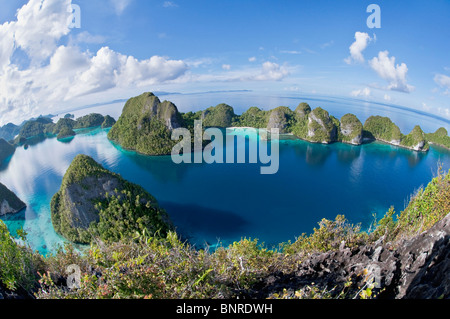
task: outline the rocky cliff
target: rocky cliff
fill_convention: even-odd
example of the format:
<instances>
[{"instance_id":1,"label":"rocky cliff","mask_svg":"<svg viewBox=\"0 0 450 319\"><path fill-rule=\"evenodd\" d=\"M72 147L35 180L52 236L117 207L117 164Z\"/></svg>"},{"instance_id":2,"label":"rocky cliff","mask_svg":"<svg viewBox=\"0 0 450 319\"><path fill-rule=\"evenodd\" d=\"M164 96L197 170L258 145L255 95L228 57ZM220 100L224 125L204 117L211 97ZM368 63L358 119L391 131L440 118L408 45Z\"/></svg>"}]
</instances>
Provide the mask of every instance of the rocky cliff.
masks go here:
<instances>
[{"instance_id":1,"label":"rocky cliff","mask_svg":"<svg viewBox=\"0 0 450 319\"><path fill-rule=\"evenodd\" d=\"M400 145L401 146L405 147L410 148L416 151L428 151L429 149L429 145L426 139L426 135L425 134L420 127L421 126L416 125L413 129L408 135L402 137Z\"/></svg>"},{"instance_id":2,"label":"rocky cliff","mask_svg":"<svg viewBox=\"0 0 450 319\"><path fill-rule=\"evenodd\" d=\"M15 151L15 147L6 141L4 139L0 138L0 165L8 158L12 155L13 155Z\"/></svg>"},{"instance_id":3,"label":"rocky cliff","mask_svg":"<svg viewBox=\"0 0 450 319\"><path fill-rule=\"evenodd\" d=\"M335 124L332 120L328 112L319 107L315 109L309 114L308 121L308 125L307 140L312 142L328 144L337 141L337 128Z\"/></svg>"},{"instance_id":4,"label":"rocky cliff","mask_svg":"<svg viewBox=\"0 0 450 319\"><path fill-rule=\"evenodd\" d=\"M11 191L4 185L0 182L0 216L3 216L9 214L14 214L19 212L25 208L26 208L26 204L21 200Z\"/></svg>"},{"instance_id":5,"label":"rocky cliff","mask_svg":"<svg viewBox=\"0 0 450 319\"><path fill-rule=\"evenodd\" d=\"M293 123L294 117L294 112L287 107L282 106L275 109L270 112L267 128L268 130L275 129L279 129L279 133L282 134L290 133L291 129L290 128Z\"/></svg>"},{"instance_id":6,"label":"rocky cliff","mask_svg":"<svg viewBox=\"0 0 450 319\"><path fill-rule=\"evenodd\" d=\"M364 137L369 140L377 140L385 142L394 145L400 145L402 135L400 129L388 117L374 116L370 116L366 121L364 125Z\"/></svg>"},{"instance_id":7,"label":"rocky cliff","mask_svg":"<svg viewBox=\"0 0 450 319\"><path fill-rule=\"evenodd\" d=\"M395 242L389 242L383 237L373 244L352 248L346 248L344 241L339 250L313 254L299 265L295 273L287 274L274 274L266 278L258 285L254 289L257 293L251 297L266 298L276 292L280 292L286 289L288 297L294 297L294 293L313 286L319 289L331 291L331 297L334 291L341 293L346 288L348 292L345 298L359 298L362 291L370 286L374 297L381 299L429 299L450 298L450 213L444 218L427 231L409 239L405 239Z\"/></svg>"},{"instance_id":8,"label":"rocky cliff","mask_svg":"<svg viewBox=\"0 0 450 319\"><path fill-rule=\"evenodd\" d=\"M136 231L146 231L152 234L159 230L164 234L170 227L170 222L164 210L160 209L155 198L139 186L126 181L119 175L105 169L91 158L84 155L78 155L73 161L64 176L60 190L53 197L51 203L51 216L54 227L57 232L69 240L78 243L88 243L95 237L106 241L120 238Z\"/></svg>"},{"instance_id":9,"label":"rocky cliff","mask_svg":"<svg viewBox=\"0 0 450 319\"><path fill-rule=\"evenodd\" d=\"M126 149L133 150L146 155L165 155L170 154L175 142L171 140L171 131L182 126L183 122L182 117L177 108L173 103L167 101L161 102L156 96L151 93L145 93L127 101L120 117L117 122L112 127L108 135L109 139Z\"/></svg>"},{"instance_id":10,"label":"rocky cliff","mask_svg":"<svg viewBox=\"0 0 450 319\"><path fill-rule=\"evenodd\" d=\"M363 141L363 126L359 119L355 115L351 114L345 114L341 119L340 123L339 132L340 140L343 142L355 145L360 145Z\"/></svg>"},{"instance_id":11,"label":"rocky cliff","mask_svg":"<svg viewBox=\"0 0 450 319\"><path fill-rule=\"evenodd\" d=\"M232 107L226 104L220 104L216 106L208 108L208 109L202 112L202 118L204 127L214 127L227 128L232 126L233 121L236 116Z\"/></svg>"}]
</instances>

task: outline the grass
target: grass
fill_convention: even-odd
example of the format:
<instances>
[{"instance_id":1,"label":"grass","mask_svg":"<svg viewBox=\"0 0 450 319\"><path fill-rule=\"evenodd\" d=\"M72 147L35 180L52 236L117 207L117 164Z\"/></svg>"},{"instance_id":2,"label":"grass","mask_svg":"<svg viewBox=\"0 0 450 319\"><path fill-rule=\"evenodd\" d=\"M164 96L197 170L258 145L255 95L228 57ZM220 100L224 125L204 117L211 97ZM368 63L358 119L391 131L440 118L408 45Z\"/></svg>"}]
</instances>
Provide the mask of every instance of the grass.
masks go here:
<instances>
[{"instance_id":1,"label":"grass","mask_svg":"<svg viewBox=\"0 0 450 319\"><path fill-rule=\"evenodd\" d=\"M162 299L202 299L235 298L245 291L253 289L254 285L263 279L274 274L289 274L295 272L298 266L312 253L338 250L342 241L346 241L346 247L356 247L374 242L384 235L393 242L416 235L428 229L445 216L450 211L450 175L440 171L427 187L418 191L412 198L407 208L396 216L394 209L389 210L384 217L376 222L373 232L365 232L357 225L352 225L341 214L334 220L322 220L310 235L303 234L293 243L284 243L275 249L269 249L256 239L245 238L227 247L219 247L216 251L198 250L181 240L175 232L169 232L164 236L153 236L145 232L136 232L133 236L107 243L103 242L93 243L85 253L77 253L71 245L57 251L54 256L43 258L35 255L28 249L15 243L11 238L4 225L0 224L0 249L9 258L0 260L2 284L12 289L27 287L37 298L50 299L112 299L116 298L137 299L151 298ZM313 286L308 286L298 291L282 291L272 294L272 298L371 298L371 283L367 282L356 294L348 295L346 288L352 284L349 278L348 284L343 285L342 291L321 290ZM81 272L80 289L70 290L62 279L67 277L66 270L68 265L79 265Z\"/></svg>"}]
</instances>

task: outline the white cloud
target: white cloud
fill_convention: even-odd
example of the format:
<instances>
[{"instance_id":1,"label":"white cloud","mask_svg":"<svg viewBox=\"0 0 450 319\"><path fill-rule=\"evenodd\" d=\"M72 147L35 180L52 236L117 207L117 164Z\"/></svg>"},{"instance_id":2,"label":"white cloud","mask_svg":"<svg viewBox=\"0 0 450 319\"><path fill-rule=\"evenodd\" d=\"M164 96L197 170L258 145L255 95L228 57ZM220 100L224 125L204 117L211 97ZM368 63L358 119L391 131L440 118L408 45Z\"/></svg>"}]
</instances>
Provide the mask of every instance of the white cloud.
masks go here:
<instances>
[{"instance_id":1,"label":"white cloud","mask_svg":"<svg viewBox=\"0 0 450 319\"><path fill-rule=\"evenodd\" d=\"M0 26L0 126L9 122L19 122L24 119L44 113L57 113L65 102L75 104L87 101L84 97L94 93L100 95L89 97L90 101L96 97L102 99L109 90L114 89L118 92L142 86L172 82L182 79L189 67L184 61L155 56L142 60L116 52L108 47L103 47L94 54L88 51L81 51L77 44L81 42L100 42L101 38L93 36L86 32L81 33L65 45L59 44L70 31L68 27L71 17L67 10L71 4L70 0L31 0L17 12L17 21L7 22ZM21 48L32 63L27 67L16 65L11 60L15 50Z\"/></svg>"},{"instance_id":2,"label":"white cloud","mask_svg":"<svg viewBox=\"0 0 450 319\"><path fill-rule=\"evenodd\" d=\"M249 60L249 62L255 62L256 61L256 57L251 57L247 60Z\"/></svg>"},{"instance_id":3,"label":"white cloud","mask_svg":"<svg viewBox=\"0 0 450 319\"><path fill-rule=\"evenodd\" d=\"M393 100L392 99L390 95L386 94L384 96L384 100L389 101Z\"/></svg>"},{"instance_id":4,"label":"white cloud","mask_svg":"<svg viewBox=\"0 0 450 319\"><path fill-rule=\"evenodd\" d=\"M222 67L222 69L226 70L230 70L231 69L231 65L227 64L223 64Z\"/></svg>"},{"instance_id":5,"label":"white cloud","mask_svg":"<svg viewBox=\"0 0 450 319\"><path fill-rule=\"evenodd\" d=\"M259 81L280 81L289 76L293 68L268 61L264 63L259 67L255 67L227 70L221 74L220 73L206 74L189 74L189 78L184 80L194 82L236 82Z\"/></svg>"},{"instance_id":6,"label":"white cloud","mask_svg":"<svg viewBox=\"0 0 450 319\"><path fill-rule=\"evenodd\" d=\"M422 106L423 110L428 111L432 108L429 106L424 102L422 102Z\"/></svg>"},{"instance_id":7,"label":"white cloud","mask_svg":"<svg viewBox=\"0 0 450 319\"><path fill-rule=\"evenodd\" d=\"M286 67L284 66L280 66L279 64L268 61L268 62L263 63L262 68L260 73L249 77L248 79L250 80L263 81L279 81L288 76L290 73Z\"/></svg>"},{"instance_id":8,"label":"white cloud","mask_svg":"<svg viewBox=\"0 0 450 319\"><path fill-rule=\"evenodd\" d=\"M2 61L9 63L13 48L19 48L26 52L33 65L39 65L45 60L51 56L57 46L57 43L61 37L66 35L70 32L69 25L69 19L73 18L69 9L71 4L71 0L42 0L29 0L17 13L17 21L7 22L0 26L0 35L5 36L2 40Z\"/></svg>"},{"instance_id":9,"label":"white cloud","mask_svg":"<svg viewBox=\"0 0 450 319\"><path fill-rule=\"evenodd\" d=\"M438 107L437 110L439 114L445 117L450 118L450 109L448 108L442 107Z\"/></svg>"},{"instance_id":10,"label":"white cloud","mask_svg":"<svg viewBox=\"0 0 450 319\"><path fill-rule=\"evenodd\" d=\"M175 3L171 1L166 1L163 3L163 7L168 8L174 7L178 7L179 6Z\"/></svg>"},{"instance_id":11,"label":"white cloud","mask_svg":"<svg viewBox=\"0 0 450 319\"><path fill-rule=\"evenodd\" d=\"M396 57L389 57L389 51L380 51L378 56L369 61L369 64L374 71L376 71L379 76L389 82L387 89L397 91L408 93L412 91L414 87L408 84L406 77L408 71L408 67L405 63L395 64Z\"/></svg>"},{"instance_id":12,"label":"white cloud","mask_svg":"<svg viewBox=\"0 0 450 319\"><path fill-rule=\"evenodd\" d=\"M446 95L450 94L450 77L442 74L436 74L434 78L435 83L439 85L440 87L445 89L445 90L444 94Z\"/></svg>"},{"instance_id":13,"label":"white cloud","mask_svg":"<svg viewBox=\"0 0 450 319\"><path fill-rule=\"evenodd\" d=\"M106 42L106 38L102 36L98 35L93 35L86 31L82 31L84 32L80 32L75 38L75 42L78 43L97 44L101 44Z\"/></svg>"},{"instance_id":14,"label":"white cloud","mask_svg":"<svg viewBox=\"0 0 450 319\"><path fill-rule=\"evenodd\" d=\"M363 63L365 60L362 53L367 47L369 43L372 39L370 37L367 33L360 32L356 32L355 35L355 41L350 47L350 56L344 61L348 64L351 64L353 61L361 63Z\"/></svg>"},{"instance_id":15,"label":"white cloud","mask_svg":"<svg viewBox=\"0 0 450 319\"><path fill-rule=\"evenodd\" d=\"M364 98L370 97L371 93L371 91L370 89L366 87L366 88L358 90L355 90L350 93L352 97L366 97Z\"/></svg>"},{"instance_id":16,"label":"white cloud","mask_svg":"<svg viewBox=\"0 0 450 319\"><path fill-rule=\"evenodd\" d=\"M130 4L131 4L132 0L109 0L113 6L117 15L121 15Z\"/></svg>"}]
</instances>

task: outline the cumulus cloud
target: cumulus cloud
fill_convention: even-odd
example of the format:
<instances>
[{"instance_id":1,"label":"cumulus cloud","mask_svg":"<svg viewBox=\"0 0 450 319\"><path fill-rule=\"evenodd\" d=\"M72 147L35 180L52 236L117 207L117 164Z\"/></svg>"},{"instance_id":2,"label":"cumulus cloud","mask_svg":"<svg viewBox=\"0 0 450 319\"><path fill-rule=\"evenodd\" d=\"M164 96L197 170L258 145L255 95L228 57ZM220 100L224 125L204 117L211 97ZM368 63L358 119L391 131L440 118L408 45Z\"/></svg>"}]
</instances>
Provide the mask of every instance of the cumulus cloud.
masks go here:
<instances>
[{"instance_id":1,"label":"cumulus cloud","mask_svg":"<svg viewBox=\"0 0 450 319\"><path fill-rule=\"evenodd\" d=\"M406 79L408 68L405 63L397 64L395 63L396 59L395 57L389 57L389 51L380 51L378 56L369 61L370 67L382 78L389 82L387 89L397 91L408 93L412 91L414 87L408 84Z\"/></svg>"},{"instance_id":2,"label":"cumulus cloud","mask_svg":"<svg viewBox=\"0 0 450 319\"><path fill-rule=\"evenodd\" d=\"M288 76L290 73L286 67L284 66L280 66L279 64L268 61L264 63L263 64L260 73L248 77L249 80L264 81L279 81Z\"/></svg>"},{"instance_id":3,"label":"cumulus cloud","mask_svg":"<svg viewBox=\"0 0 450 319\"><path fill-rule=\"evenodd\" d=\"M348 64L351 64L353 62L357 62L362 63L365 61L364 57L362 53L367 47L369 43L372 39L370 37L367 33L360 32L356 32L355 35L355 41L350 47L350 56L344 61Z\"/></svg>"},{"instance_id":4,"label":"cumulus cloud","mask_svg":"<svg viewBox=\"0 0 450 319\"><path fill-rule=\"evenodd\" d=\"M26 52L33 65L38 65L51 56L55 49L60 38L66 35L70 32L69 25L69 20L73 17L70 10L71 0L53 1L29 0L17 13L17 20L0 25L1 44L1 48L2 65L9 64L14 49L19 48Z\"/></svg>"},{"instance_id":5,"label":"cumulus cloud","mask_svg":"<svg viewBox=\"0 0 450 319\"><path fill-rule=\"evenodd\" d=\"M450 77L442 74L436 74L434 78L435 83L439 85L440 87L445 89L445 90L444 94L446 95L450 94Z\"/></svg>"},{"instance_id":6,"label":"cumulus cloud","mask_svg":"<svg viewBox=\"0 0 450 319\"><path fill-rule=\"evenodd\" d=\"M366 88L358 90L355 90L351 92L351 96L356 97L363 97L365 98L370 97L371 93L371 91L370 89L366 87Z\"/></svg>"},{"instance_id":7,"label":"cumulus cloud","mask_svg":"<svg viewBox=\"0 0 450 319\"><path fill-rule=\"evenodd\" d=\"M116 52L108 47L103 47L94 54L88 51L81 51L77 44L81 42L101 42L101 38L92 36L88 33L82 33L64 45L60 43L70 32L69 25L72 17L69 9L71 4L70 0L31 0L17 12L17 21L6 22L0 26L0 126L10 121L14 122L44 113L57 112L64 102L95 93L103 93L112 89L120 90L148 85L171 82L183 77L189 67L184 61L155 56L142 60ZM30 61L29 66L17 65L11 59L17 49L22 50Z\"/></svg>"}]
</instances>

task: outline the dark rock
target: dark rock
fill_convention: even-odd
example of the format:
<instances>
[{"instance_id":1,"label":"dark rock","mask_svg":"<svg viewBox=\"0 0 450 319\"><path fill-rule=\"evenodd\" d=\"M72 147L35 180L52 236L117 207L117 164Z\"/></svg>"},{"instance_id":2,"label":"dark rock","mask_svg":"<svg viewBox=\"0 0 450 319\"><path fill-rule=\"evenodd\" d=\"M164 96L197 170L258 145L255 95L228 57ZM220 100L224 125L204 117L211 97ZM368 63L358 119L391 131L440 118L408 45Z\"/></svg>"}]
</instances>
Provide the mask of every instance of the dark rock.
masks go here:
<instances>
[{"instance_id":1,"label":"dark rock","mask_svg":"<svg viewBox=\"0 0 450 319\"><path fill-rule=\"evenodd\" d=\"M0 182L0 216L17 213L24 209L27 205L21 200L11 191L4 185Z\"/></svg>"},{"instance_id":2,"label":"dark rock","mask_svg":"<svg viewBox=\"0 0 450 319\"><path fill-rule=\"evenodd\" d=\"M352 282L347 292L349 298L357 297L361 287L371 280L376 284L374 289L378 298L399 299L427 299L450 298L450 213L429 230L411 239L406 239L396 243L383 243L383 239L373 244L351 249L341 246L341 250L324 253L315 253L302 262L295 273L267 277L254 287L249 297L266 298L285 289L297 291L313 285L322 289L333 289L337 292L342 291L350 278Z\"/></svg>"}]
</instances>

